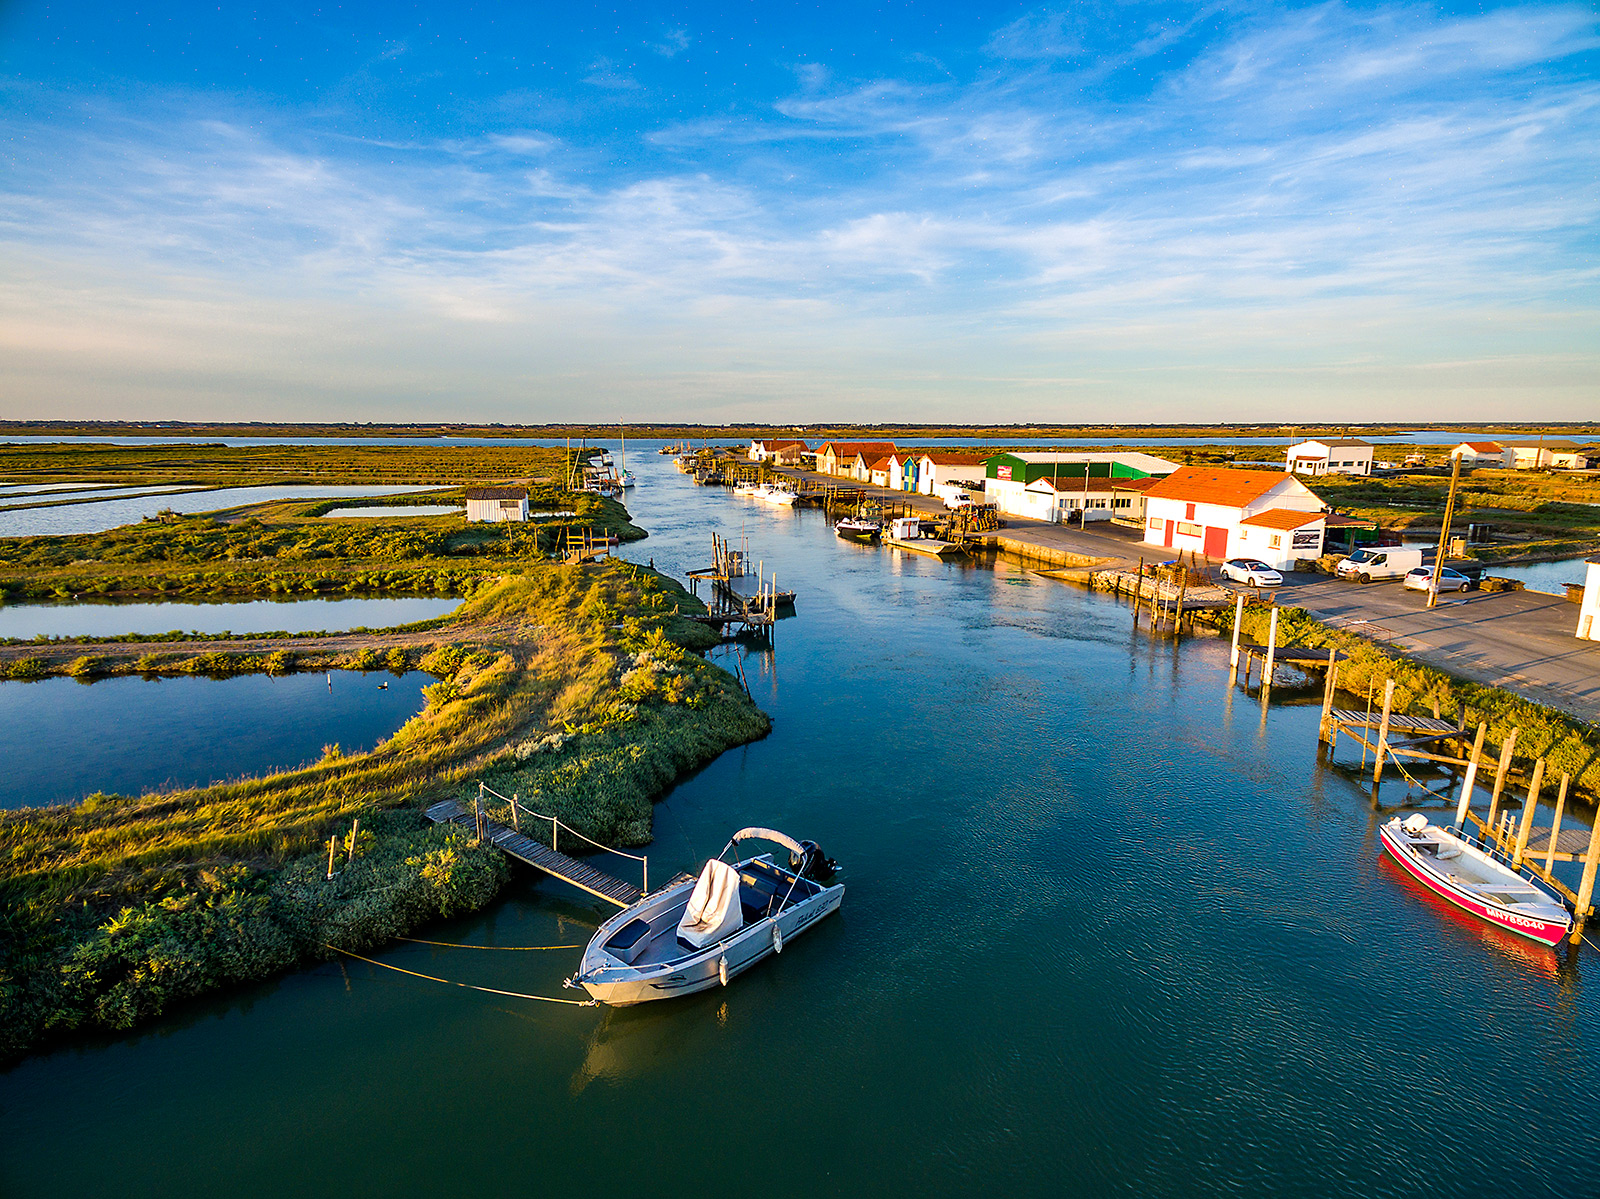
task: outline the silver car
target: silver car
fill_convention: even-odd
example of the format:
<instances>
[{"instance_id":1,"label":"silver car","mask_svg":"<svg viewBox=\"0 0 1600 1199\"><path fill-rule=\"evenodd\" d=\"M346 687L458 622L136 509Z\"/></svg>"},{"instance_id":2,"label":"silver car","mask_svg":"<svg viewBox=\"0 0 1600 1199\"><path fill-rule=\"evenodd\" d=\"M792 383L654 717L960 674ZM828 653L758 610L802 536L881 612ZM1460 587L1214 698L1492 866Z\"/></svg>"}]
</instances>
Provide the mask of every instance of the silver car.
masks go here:
<instances>
[{"instance_id":1,"label":"silver car","mask_svg":"<svg viewBox=\"0 0 1600 1199\"><path fill-rule=\"evenodd\" d=\"M1242 558L1225 561L1221 569L1221 574L1226 578L1252 587L1269 586L1280 586L1283 582L1282 576L1277 570L1258 560Z\"/></svg>"},{"instance_id":2,"label":"silver car","mask_svg":"<svg viewBox=\"0 0 1600 1199\"><path fill-rule=\"evenodd\" d=\"M1466 592L1473 588L1473 579L1451 568L1443 567L1440 575L1439 590ZM1419 567L1407 573L1403 582L1404 588L1408 590L1429 591L1432 585L1433 567Z\"/></svg>"}]
</instances>

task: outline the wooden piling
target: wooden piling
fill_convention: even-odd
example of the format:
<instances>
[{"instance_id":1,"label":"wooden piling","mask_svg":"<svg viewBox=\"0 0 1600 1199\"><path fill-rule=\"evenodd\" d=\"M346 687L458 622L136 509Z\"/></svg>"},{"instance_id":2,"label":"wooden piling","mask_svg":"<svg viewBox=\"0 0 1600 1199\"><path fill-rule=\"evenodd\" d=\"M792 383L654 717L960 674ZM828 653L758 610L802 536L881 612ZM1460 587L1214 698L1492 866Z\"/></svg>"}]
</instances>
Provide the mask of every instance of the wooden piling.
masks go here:
<instances>
[{"instance_id":1,"label":"wooden piling","mask_svg":"<svg viewBox=\"0 0 1600 1199\"><path fill-rule=\"evenodd\" d=\"M1596 818L1593 826L1575 907L1576 918L1570 940L1575 945L1580 943L1592 903L1597 867L1600 867L1600 818Z\"/></svg>"},{"instance_id":2,"label":"wooden piling","mask_svg":"<svg viewBox=\"0 0 1600 1199\"><path fill-rule=\"evenodd\" d=\"M1514 728L1502 747L1491 798L1490 808L1485 822L1486 826L1493 826L1499 810L1499 802L1512 759L1513 753L1520 729Z\"/></svg>"},{"instance_id":3,"label":"wooden piling","mask_svg":"<svg viewBox=\"0 0 1600 1199\"><path fill-rule=\"evenodd\" d=\"M1236 674L1239 660L1239 651L1244 603L1244 597L1241 592L1236 598L1236 602L1230 658L1230 673Z\"/></svg>"},{"instance_id":4,"label":"wooden piling","mask_svg":"<svg viewBox=\"0 0 1600 1199\"><path fill-rule=\"evenodd\" d=\"M1455 827L1465 832L1469 810L1477 773L1479 759L1486 736L1487 722L1480 722L1468 764L1456 813Z\"/></svg>"},{"instance_id":5,"label":"wooden piling","mask_svg":"<svg viewBox=\"0 0 1600 1199\"><path fill-rule=\"evenodd\" d=\"M1373 780L1375 788L1380 782L1384 763L1395 683L1392 677L1386 680L1382 712L1376 744Z\"/></svg>"},{"instance_id":6,"label":"wooden piling","mask_svg":"<svg viewBox=\"0 0 1600 1199\"><path fill-rule=\"evenodd\" d=\"M1536 760L1525 803L1519 824L1512 856L1513 869L1521 866L1539 797L1545 768L1545 758L1541 757Z\"/></svg>"},{"instance_id":7,"label":"wooden piling","mask_svg":"<svg viewBox=\"0 0 1600 1199\"><path fill-rule=\"evenodd\" d=\"M1331 751L1335 734L1332 725L1331 712L1337 684L1338 669L1334 657L1335 651L1330 648L1329 655L1329 664L1326 672L1325 689L1319 727L1319 740L1327 744Z\"/></svg>"},{"instance_id":8,"label":"wooden piling","mask_svg":"<svg viewBox=\"0 0 1600 1199\"><path fill-rule=\"evenodd\" d=\"M1570 778L1569 773L1563 772L1559 788L1544 865L1545 873L1550 873L1554 863L1558 839Z\"/></svg>"},{"instance_id":9,"label":"wooden piling","mask_svg":"<svg viewBox=\"0 0 1600 1199\"><path fill-rule=\"evenodd\" d=\"M333 868L337 842L337 836L330 836L328 847L329 852L327 872L326 879L331 880L334 876Z\"/></svg>"},{"instance_id":10,"label":"wooden piling","mask_svg":"<svg viewBox=\"0 0 1600 1199\"><path fill-rule=\"evenodd\" d=\"M1277 606L1273 606L1270 614L1268 643L1262 677L1262 691L1264 700L1272 686L1275 664L1275 654L1277 630L1279 617L1279 610Z\"/></svg>"},{"instance_id":11,"label":"wooden piling","mask_svg":"<svg viewBox=\"0 0 1600 1199\"><path fill-rule=\"evenodd\" d=\"M359 817L352 822L352 827L348 836L346 847L347 855L347 864L353 861L354 851L356 847L359 828Z\"/></svg>"}]
</instances>

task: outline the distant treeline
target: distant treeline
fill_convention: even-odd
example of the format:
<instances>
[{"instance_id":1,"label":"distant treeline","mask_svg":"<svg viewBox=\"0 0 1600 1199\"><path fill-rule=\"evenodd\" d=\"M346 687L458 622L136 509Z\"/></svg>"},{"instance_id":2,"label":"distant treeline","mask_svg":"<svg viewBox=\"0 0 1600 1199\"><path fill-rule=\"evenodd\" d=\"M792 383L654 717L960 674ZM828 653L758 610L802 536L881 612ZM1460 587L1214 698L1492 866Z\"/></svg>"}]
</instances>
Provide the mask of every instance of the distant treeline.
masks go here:
<instances>
[{"instance_id":1,"label":"distant treeline","mask_svg":"<svg viewBox=\"0 0 1600 1199\"><path fill-rule=\"evenodd\" d=\"M1451 430L1476 437L1504 433L1580 436L1600 434L1600 425L1594 422L1544 423L1423 422L1388 424L1312 423L1253 423L1133 424L1020 422L1008 424L831 423L803 424L636 422L617 424L388 423L176 422L100 421L0 421L0 435L18 436L265 437L459 437L612 438L621 434L642 438L685 438L703 440L779 436L821 440L881 434L890 437L1044 437L1349 436L1388 436L1419 430Z\"/></svg>"}]
</instances>

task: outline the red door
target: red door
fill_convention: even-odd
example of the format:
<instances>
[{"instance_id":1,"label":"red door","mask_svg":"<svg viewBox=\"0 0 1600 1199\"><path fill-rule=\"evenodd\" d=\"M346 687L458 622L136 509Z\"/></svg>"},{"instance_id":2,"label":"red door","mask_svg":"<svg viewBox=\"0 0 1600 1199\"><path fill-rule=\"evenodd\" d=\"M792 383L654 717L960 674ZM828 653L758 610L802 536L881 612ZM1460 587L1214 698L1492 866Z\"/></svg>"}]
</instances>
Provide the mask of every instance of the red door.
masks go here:
<instances>
[{"instance_id":1,"label":"red door","mask_svg":"<svg viewBox=\"0 0 1600 1199\"><path fill-rule=\"evenodd\" d=\"M1226 527L1213 527L1209 526L1205 528L1204 539L1204 554L1209 559L1221 560L1225 557L1228 537L1228 531Z\"/></svg>"},{"instance_id":2,"label":"red door","mask_svg":"<svg viewBox=\"0 0 1600 1199\"><path fill-rule=\"evenodd\" d=\"M1176 521L1169 519L1165 521L1164 546L1169 549L1173 546Z\"/></svg>"}]
</instances>

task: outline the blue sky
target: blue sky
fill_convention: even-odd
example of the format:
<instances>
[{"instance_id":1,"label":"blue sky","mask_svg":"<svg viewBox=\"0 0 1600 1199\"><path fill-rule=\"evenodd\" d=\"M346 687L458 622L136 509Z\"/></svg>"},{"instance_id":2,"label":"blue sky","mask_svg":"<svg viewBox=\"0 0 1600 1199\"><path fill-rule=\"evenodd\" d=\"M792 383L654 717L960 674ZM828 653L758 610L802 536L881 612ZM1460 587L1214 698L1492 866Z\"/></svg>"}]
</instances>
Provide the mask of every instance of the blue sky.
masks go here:
<instances>
[{"instance_id":1,"label":"blue sky","mask_svg":"<svg viewBox=\"0 0 1600 1199\"><path fill-rule=\"evenodd\" d=\"M1458 6L1314 4L861 5L149 6L0 2L0 416L30 417L545 421L569 419L1079 421L1593 419L1600 410L1600 23L1593 5Z\"/></svg>"}]
</instances>

